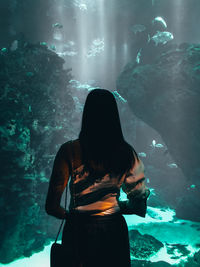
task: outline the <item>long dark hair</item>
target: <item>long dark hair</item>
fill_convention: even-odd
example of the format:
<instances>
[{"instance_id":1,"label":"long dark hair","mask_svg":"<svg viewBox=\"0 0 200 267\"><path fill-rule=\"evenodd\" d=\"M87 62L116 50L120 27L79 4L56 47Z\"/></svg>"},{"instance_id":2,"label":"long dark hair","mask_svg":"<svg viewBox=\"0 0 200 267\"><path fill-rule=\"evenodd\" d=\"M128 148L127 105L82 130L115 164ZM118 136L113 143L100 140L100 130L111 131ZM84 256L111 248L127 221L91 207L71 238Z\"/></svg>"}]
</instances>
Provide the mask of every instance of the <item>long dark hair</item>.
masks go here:
<instances>
[{"instance_id":1,"label":"long dark hair","mask_svg":"<svg viewBox=\"0 0 200 267\"><path fill-rule=\"evenodd\" d=\"M125 141L122 132L117 104L115 98L111 92L105 89L94 89L87 96L83 111L81 129L79 137L82 153L82 160L86 167L91 171L99 171L105 173L112 173L116 175L122 174L130 169L135 162L136 157L138 160L138 155L132 146Z\"/></svg>"}]
</instances>

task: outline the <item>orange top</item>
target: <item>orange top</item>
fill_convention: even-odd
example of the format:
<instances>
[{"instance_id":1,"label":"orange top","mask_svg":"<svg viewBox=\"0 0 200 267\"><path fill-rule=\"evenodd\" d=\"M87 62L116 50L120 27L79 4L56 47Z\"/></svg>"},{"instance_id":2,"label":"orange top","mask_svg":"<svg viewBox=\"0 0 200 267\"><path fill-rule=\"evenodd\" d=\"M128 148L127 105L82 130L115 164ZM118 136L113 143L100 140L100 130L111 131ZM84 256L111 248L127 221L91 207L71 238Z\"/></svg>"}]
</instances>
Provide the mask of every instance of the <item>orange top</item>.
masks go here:
<instances>
[{"instance_id":1,"label":"orange top","mask_svg":"<svg viewBox=\"0 0 200 267\"><path fill-rule=\"evenodd\" d=\"M144 174L144 165L140 159L135 161L134 165L128 172L116 177L108 173L101 177L94 177L95 174L90 174L85 168L81 161L81 152L79 140L77 139L72 142L70 141L63 144L58 151L55 158L46 201L46 209L47 213L61 219L65 218L66 214L65 209L60 206L61 197L71 175L72 178L69 185L70 191L73 196L71 199L69 209L74 209L79 212L89 214L93 216L98 215L104 215L116 213L120 210L117 199L118 195L119 197L120 187L126 193L128 198L145 194L147 189L144 182L145 179ZM73 166L71 164L73 158ZM74 148L70 147L71 144ZM74 153L72 154L72 148Z\"/></svg>"}]
</instances>

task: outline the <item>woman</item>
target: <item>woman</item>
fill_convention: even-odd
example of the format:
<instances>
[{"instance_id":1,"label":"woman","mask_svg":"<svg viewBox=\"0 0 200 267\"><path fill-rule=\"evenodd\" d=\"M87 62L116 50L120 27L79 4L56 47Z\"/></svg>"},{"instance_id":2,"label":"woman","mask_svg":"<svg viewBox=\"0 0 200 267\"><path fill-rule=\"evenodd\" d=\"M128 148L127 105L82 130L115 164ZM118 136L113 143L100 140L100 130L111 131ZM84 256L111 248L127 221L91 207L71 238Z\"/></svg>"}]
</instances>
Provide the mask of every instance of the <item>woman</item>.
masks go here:
<instances>
[{"instance_id":1,"label":"woman","mask_svg":"<svg viewBox=\"0 0 200 267\"><path fill-rule=\"evenodd\" d=\"M149 192L144 183L144 165L133 148L124 139L122 132L117 105L116 101L112 93L104 89L95 89L88 94L83 111L81 131L77 140L64 143L60 148L55 159L49 186L46 202L46 212L51 215L61 219L66 219L62 237L62 243L66 251L66 258L67 266L98 267L130 267L130 251L127 224L122 214L136 214L145 217L146 209L146 202ZM71 175L70 187L71 199L68 212L60 206L60 202L62 194L69 181ZM120 201L119 197L121 185L128 198L128 201Z\"/></svg>"}]
</instances>

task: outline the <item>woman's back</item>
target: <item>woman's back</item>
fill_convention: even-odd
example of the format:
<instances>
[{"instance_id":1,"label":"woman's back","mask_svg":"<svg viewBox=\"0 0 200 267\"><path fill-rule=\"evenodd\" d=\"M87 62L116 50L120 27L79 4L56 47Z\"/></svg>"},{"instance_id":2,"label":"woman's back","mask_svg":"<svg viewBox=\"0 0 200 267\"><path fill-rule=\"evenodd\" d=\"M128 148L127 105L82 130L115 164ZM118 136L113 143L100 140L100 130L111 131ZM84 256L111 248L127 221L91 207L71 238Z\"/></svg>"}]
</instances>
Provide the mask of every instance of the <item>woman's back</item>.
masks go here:
<instances>
[{"instance_id":1,"label":"woman's back","mask_svg":"<svg viewBox=\"0 0 200 267\"><path fill-rule=\"evenodd\" d=\"M116 175L113 173L103 173L102 171L98 170L91 172L88 171L82 161L82 156L80 143L78 138L71 143L71 149L73 164L72 177L70 183L70 192L72 196L71 199L69 208L70 210L74 209L78 212L86 214L95 215L105 215L117 213L120 210L117 199L118 199L120 192L120 188L123 183L123 189L126 190L131 188L133 189L137 182L137 189L142 189L142 185L144 178L144 167L141 161L136 161L132 169L128 173L124 173L120 175ZM68 146L68 142L64 145ZM140 180L140 186L138 185Z\"/></svg>"}]
</instances>

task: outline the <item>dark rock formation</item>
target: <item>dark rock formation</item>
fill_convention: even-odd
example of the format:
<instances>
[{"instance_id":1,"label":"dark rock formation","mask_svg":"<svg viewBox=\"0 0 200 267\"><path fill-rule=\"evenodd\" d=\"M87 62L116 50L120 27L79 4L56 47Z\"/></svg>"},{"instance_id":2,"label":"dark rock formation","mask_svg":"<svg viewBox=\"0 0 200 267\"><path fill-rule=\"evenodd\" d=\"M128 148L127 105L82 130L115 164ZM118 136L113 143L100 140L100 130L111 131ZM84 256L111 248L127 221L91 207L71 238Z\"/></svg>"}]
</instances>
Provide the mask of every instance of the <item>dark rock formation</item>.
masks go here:
<instances>
[{"instance_id":1,"label":"dark rock formation","mask_svg":"<svg viewBox=\"0 0 200 267\"><path fill-rule=\"evenodd\" d=\"M194 261L198 264L200 265L200 249L199 251L195 253L194 257Z\"/></svg>"},{"instance_id":2,"label":"dark rock formation","mask_svg":"<svg viewBox=\"0 0 200 267\"><path fill-rule=\"evenodd\" d=\"M0 226L1 245L0 256L0 262L7 263L21 256L29 256L33 253L42 249L49 237L55 237L59 222L45 214L44 206L50 174L55 154L61 144L68 140L75 138L77 134L69 126L71 123L73 111L75 107L73 99L68 88L71 77L69 70L64 70L63 67L64 60L59 57L54 53L48 50L45 44L35 44L23 43L20 47L14 51L6 50L0 52L0 104L1 108L0 117L1 124L0 129L1 150L0 154L1 162L1 179L0 192L1 196L0 207L1 211Z\"/></svg>"},{"instance_id":3,"label":"dark rock formation","mask_svg":"<svg viewBox=\"0 0 200 267\"><path fill-rule=\"evenodd\" d=\"M130 230L129 233L130 243L130 247L131 255L139 259L145 259L159 251L160 248L164 246L161 242L153 237L153 236L145 234L146 235L142 235L136 230Z\"/></svg>"},{"instance_id":4,"label":"dark rock formation","mask_svg":"<svg viewBox=\"0 0 200 267\"><path fill-rule=\"evenodd\" d=\"M200 79L200 45L195 45L183 44L179 46L166 46L165 52L158 54L154 51L155 56L149 64L143 64L129 63L119 77L117 84L117 88L119 92L124 98L128 100L129 105L135 115L155 129L159 132L168 148L168 151L174 159L175 163L180 167L186 177L188 185L194 184L196 187L192 190L185 187L184 191L179 192L179 199L173 201L177 211L177 216L194 220L200 221L200 207L198 199L200 195L199 191L200 181L200 157L198 156L200 151L200 143L199 139L200 129L200 122L198 118L200 111L200 99L199 95Z\"/></svg>"},{"instance_id":5,"label":"dark rock formation","mask_svg":"<svg viewBox=\"0 0 200 267\"><path fill-rule=\"evenodd\" d=\"M199 251L195 253L193 257L189 257L185 263L184 262L184 267L196 267L200 266L200 249ZM180 267L182 266L181 264Z\"/></svg>"},{"instance_id":6,"label":"dark rock formation","mask_svg":"<svg viewBox=\"0 0 200 267\"><path fill-rule=\"evenodd\" d=\"M169 244L167 243L166 245L167 249L167 253L172 255L171 258L174 259L178 259L183 256L189 256L187 255L191 253L190 252L187 248L187 245L181 244ZM174 255L173 256L174 252L179 253L179 256Z\"/></svg>"}]
</instances>

